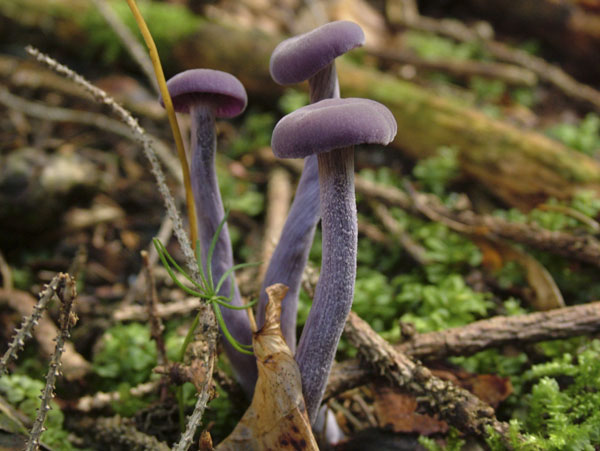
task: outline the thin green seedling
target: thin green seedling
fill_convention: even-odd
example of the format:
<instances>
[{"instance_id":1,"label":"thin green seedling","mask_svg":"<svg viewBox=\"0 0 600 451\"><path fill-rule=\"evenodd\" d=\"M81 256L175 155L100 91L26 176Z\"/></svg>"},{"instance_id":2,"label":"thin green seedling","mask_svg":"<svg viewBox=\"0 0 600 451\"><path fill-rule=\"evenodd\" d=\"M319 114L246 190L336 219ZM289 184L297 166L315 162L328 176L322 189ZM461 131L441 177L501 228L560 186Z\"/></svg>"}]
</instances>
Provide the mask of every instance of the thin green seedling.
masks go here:
<instances>
[{"instance_id":1,"label":"thin green seedling","mask_svg":"<svg viewBox=\"0 0 600 451\"><path fill-rule=\"evenodd\" d=\"M200 242L196 243L197 260L200 282L193 279L175 260L169 253L164 245L156 238L152 239L160 259L175 284L185 292L201 299L211 304L218 323L225 337L235 349L242 353L252 355L251 346L239 342L229 331L221 313L219 306L236 310L249 308L256 304L257 300L242 306L235 306L231 304L233 295L231 290L228 296L218 295L225 282L230 279L232 288L234 272L239 269L260 264L261 263L246 263L235 265L225 271L215 286L212 276L212 260L219 236L227 219L228 213L219 224L213 237L206 256L206 263L203 265L200 249ZM197 315L188 332L178 355L178 361L182 362L188 346L191 341L199 320ZM183 276L194 288L191 288L180 281L175 272Z\"/></svg>"},{"instance_id":2,"label":"thin green seedling","mask_svg":"<svg viewBox=\"0 0 600 451\"><path fill-rule=\"evenodd\" d=\"M160 240L154 237L153 242L161 261L169 275L178 287L188 294L199 298L206 302L211 304L217 321L225 337L237 351L246 354L252 355L252 345L246 345L237 341L230 332L224 320L220 307L238 310L250 308L258 302L258 299L243 306L232 305L234 272L238 269L257 265L261 263L247 263L235 265L225 271L215 286L212 274L212 260L219 236L226 222L228 214L227 212L219 224L211 241L206 257L206 263L203 264L199 240L195 243L196 254L199 277L199 281L195 280L177 263ZM187 333L176 357L176 362L183 363L187 349L192 340L200 319L200 312L195 317ZM175 389L179 407L179 418L182 431L185 427L185 398L182 386ZM228 297L218 294L228 278L231 282L231 289ZM184 277L193 287L190 287L180 281L176 273Z\"/></svg>"}]
</instances>

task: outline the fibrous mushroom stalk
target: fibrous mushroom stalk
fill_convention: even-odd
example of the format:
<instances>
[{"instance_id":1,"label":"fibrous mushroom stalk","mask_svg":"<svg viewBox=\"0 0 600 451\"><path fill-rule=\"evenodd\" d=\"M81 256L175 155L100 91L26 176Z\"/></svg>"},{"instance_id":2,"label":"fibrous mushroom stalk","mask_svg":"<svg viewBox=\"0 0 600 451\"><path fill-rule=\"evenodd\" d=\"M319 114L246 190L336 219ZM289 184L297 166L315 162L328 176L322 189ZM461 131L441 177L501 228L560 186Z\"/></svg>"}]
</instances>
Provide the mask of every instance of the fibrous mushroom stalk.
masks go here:
<instances>
[{"instance_id":1,"label":"fibrous mushroom stalk","mask_svg":"<svg viewBox=\"0 0 600 451\"><path fill-rule=\"evenodd\" d=\"M224 209L219 189L215 166L216 142L214 113L211 108L203 103L190 107L191 123L191 163L190 167L192 186L198 219L198 233L201 246L202 260L206 268L207 253L214 235L224 216ZM226 352L245 392L252 393L256 372L255 357L238 353L227 340L223 340ZM224 224L213 253L211 265L213 280L215 285L224 273L233 266L232 249L227 224ZM235 310L221 307L224 320L235 339L244 344L251 344L251 334L245 310ZM238 306L242 305L238 287L228 279L222 286L219 294L226 296L232 295L232 304Z\"/></svg>"},{"instance_id":2,"label":"fibrous mushroom stalk","mask_svg":"<svg viewBox=\"0 0 600 451\"><path fill-rule=\"evenodd\" d=\"M354 157L352 148L342 148L318 154L321 213L323 240L321 274L316 289L312 307L305 325L296 355L302 378L304 395L307 409L311 423L315 420L326 385L340 337L352 304L356 271L357 234L356 205L354 189Z\"/></svg>"},{"instance_id":3,"label":"fibrous mushroom stalk","mask_svg":"<svg viewBox=\"0 0 600 451\"><path fill-rule=\"evenodd\" d=\"M309 94L311 103L315 103L321 100L329 98L339 98L340 94L339 83L334 61L326 66L309 79Z\"/></svg>"}]
</instances>

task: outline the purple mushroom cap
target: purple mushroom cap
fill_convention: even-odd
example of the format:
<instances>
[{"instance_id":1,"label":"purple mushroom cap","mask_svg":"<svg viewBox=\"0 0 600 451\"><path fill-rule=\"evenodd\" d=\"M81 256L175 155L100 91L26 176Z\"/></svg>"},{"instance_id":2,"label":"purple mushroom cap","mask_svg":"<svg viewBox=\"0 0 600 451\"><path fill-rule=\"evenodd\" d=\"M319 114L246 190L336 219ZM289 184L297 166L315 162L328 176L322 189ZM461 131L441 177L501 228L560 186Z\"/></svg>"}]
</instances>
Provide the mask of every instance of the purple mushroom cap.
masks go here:
<instances>
[{"instance_id":1,"label":"purple mushroom cap","mask_svg":"<svg viewBox=\"0 0 600 451\"><path fill-rule=\"evenodd\" d=\"M310 155L346 147L362 144L378 144L387 145L393 140L397 131L397 124L392 114L387 107L375 101L356 98L346 98L344 99L326 99L313 104L302 107L281 119L277 124L273 132L271 145L274 153L278 158L304 158Z\"/></svg>"},{"instance_id":2,"label":"purple mushroom cap","mask_svg":"<svg viewBox=\"0 0 600 451\"><path fill-rule=\"evenodd\" d=\"M366 37L358 24L348 21L336 21L324 25L307 33L283 41L273 51L270 62L270 72L273 79L279 84L283 85L299 83L308 79L331 63L339 56L358 46L363 46Z\"/></svg>"},{"instance_id":3,"label":"purple mushroom cap","mask_svg":"<svg viewBox=\"0 0 600 451\"><path fill-rule=\"evenodd\" d=\"M189 113L190 108L198 103L207 104L212 107L215 117L224 118L234 117L243 112L247 104L247 94L241 82L234 76L228 73L216 70L206 69L192 69L177 74L166 83L172 99L175 111L182 113ZM162 97L159 102L164 106Z\"/></svg>"}]
</instances>

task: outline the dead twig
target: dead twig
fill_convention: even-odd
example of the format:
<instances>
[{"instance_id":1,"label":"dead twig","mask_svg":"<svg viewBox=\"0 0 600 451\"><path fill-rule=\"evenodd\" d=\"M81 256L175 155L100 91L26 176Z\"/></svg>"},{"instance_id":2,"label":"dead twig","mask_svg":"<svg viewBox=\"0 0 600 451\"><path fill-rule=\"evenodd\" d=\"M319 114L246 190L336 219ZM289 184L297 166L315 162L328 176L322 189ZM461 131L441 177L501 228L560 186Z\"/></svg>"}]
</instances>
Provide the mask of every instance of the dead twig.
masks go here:
<instances>
[{"instance_id":1,"label":"dead twig","mask_svg":"<svg viewBox=\"0 0 600 451\"><path fill-rule=\"evenodd\" d=\"M475 322L465 326L440 331L414 335L408 340L395 346L396 350L412 358L423 360L438 360L453 356L465 356L474 354L483 350L513 344L521 346L525 344L592 334L600 332L600 302L586 304L547 311L513 316L499 316ZM366 383L372 376L373 372L357 360L349 360L334 366L325 395L325 399Z\"/></svg>"},{"instance_id":2,"label":"dead twig","mask_svg":"<svg viewBox=\"0 0 600 451\"><path fill-rule=\"evenodd\" d=\"M44 428L43 426L48 412L51 408L50 402L54 396L55 385L57 376L60 374L61 359L66 341L70 336L70 328L74 326L77 320L77 316L72 311L72 307L76 297L76 288L75 280L67 274L58 274L58 281L55 292L61 303L59 318L60 330L56 337L56 343L55 350L50 361L46 378L46 384L42 391L41 400L41 404L37 411L37 415L32 427L26 447L27 451L31 451L39 449L39 441Z\"/></svg>"},{"instance_id":3,"label":"dead twig","mask_svg":"<svg viewBox=\"0 0 600 451\"><path fill-rule=\"evenodd\" d=\"M410 28L433 33L448 37L461 42L477 41L496 59L520 66L534 73L538 78L551 84L570 97L582 103L590 105L596 110L600 112L600 92L592 87L576 80L557 66L549 63L543 59L521 50L510 47L503 43L486 37L456 20L439 20L419 15L418 17L407 20L400 19L402 24Z\"/></svg>"},{"instance_id":4,"label":"dead twig","mask_svg":"<svg viewBox=\"0 0 600 451\"><path fill-rule=\"evenodd\" d=\"M133 284L129 288L121 303L122 308L131 304L142 292L146 283L146 274L143 267L139 272ZM156 236L160 242L165 243L169 242L173 232L173 224L170 218L166 216L161 224ZM150 267L154 267L158 260L158 254L153 244L149 243L147 250L148 254L148 259ZM161 318L165 316L159 315Z\"/></svg>"},{"instance_id":5,"label":"dead twig","mask_svg":"<svg viewBox=\"0 0 600 451\"><path fill-rule=\"evenodd\" d=\"M261 260L263 263L260 268L257 280L262 282L272 254L277 244L286 220L292 195L292 189L289 174L283 168L275 168L270 171L267 189L267 205L263 238L263 246L261 254Z\"/></svg>"},{"instance_id":6,"label":"dead twig","mask_svg":"<svg viewBox=\"0 0 600 451\"><path fill-rule=\"evenodd\" d=\"M498 421L495 416L494 409L469 392L447 381L442 380L432 375L430 371L419 363L412 360L404 354L396 350L376 333L367 323L351 311L345 329L345 336L358 350L361 357L377 374L384 377L393 384L417 396L418 404L432 414L437 414L444 420L462 432L475 435L479 437L487 437L490 433L489 428L498 433L508 441L508 424Z\"/></svg>"},{"instance_id":7,"label":"dead twig","mask_svg":"<svg viewBox=\"0 0 600 451\"><path fill-rule=\"evenodd\" d=\"M164 328L161 320L157 315L156 310L159 303L151 265L150 264L148 252L144 250L141 251L141 255L146 276L146 310L148 319L150 326L151 336L156 343L158 352L157 363L159 366L166 365L168 361L163 333Z\"/></svg>"},{"instance_id":8,"label":"dead twig","mask_svg":"<svg viewBox=\"0 0 600 451\"><path fill-rule=\"evenodd\" d=\"M7 350L0 360L0 375L5 373L10 360L16 359L18 351L22 348L26 340L34 334L46 356L51 356L55 347L52 338L57 336L59 331L49 318L43 312L56 293L62 282L62 273L53 278L40 294L37 301L28 293L16 290L0 289L0 301L4 301L22 315L24 319L21 325L17 330ZM90 370L90 365L75 349L71 343L66 343L64 347L63 370L67 379L72 380L83 377Z\"/></svg>"},{"instance_id":9,"label":"dead twig","mask_svg":"<svg viewBox=\"0 0 600 451\"><path fill-rule=\"evenodd\" d=\"M184 451L188 449L193 441L196 430L200 426L204 411L208 403L212 398L212 376L214 368L216 353L216 344L218 332L214 315L210 306L203 304L201 308L201 313L200 325L196 330L196 335L193 341L190 345L189 354L194 374L194 385L200 389L193 413L188 419L185 430L178 443L174 445L173 450L180 451Z\"/></svg>"},{"instance_id":10,"label":"dead twig","mask_svg":"<svg viewBox=\"0 0 600 451\"><path fill-rule=\"evenodd\" d=\"M425 265L429 263L429 260L426 255L426 250L420 245L413 240L410 236L394 218L385 205L377 202L370 202L370 205L376 217L380 220L384 227L402 245L404 250L418 263L421 265Z\"/></svg>"},{"instance_id":11,"label":"dead twig","mask_svg":"<svg viewBox=\"0 0 600 451\"><path fill-rule=\"evenodd\" d=\"M29 101L10 93L7 89L0 89L0 103L11 109L22 112L30 116L46 120L58 122L67 122L81 124L95 127L103 131L106 131L131 140L139 140L139 135L127 125L124 124L120 121L108 118L102 114L45 105L40 103ZM182 182L182 177L178 162L171 154L171 152L167 145L157 138L150 137L146 138L154 145L154 150L175 180Z\"/></svg>"},{"instance_id":12,"label":"dead twig","mask_svg":"<svg viewBox=\"0 0 600 451\"><path fill-rule=\"evenodd\" d=\"M538 78L533 71L511 64L470 60L448 60L444 59L436 60L431 60L422 58L408 52L388 51L373 49L367 49L368 53L382 60L414 66L420 69L445 72L458 77L470 77L477 76L502 80L510 85L533 86L537 84Z\"/></svg>"},{"instance_id":13,"label":"dead twig","mask_svg":"<svg viewBox=\"0 0 600 451\"><path fill-rule=\"evenodd\" d=\"M197 298L190 297L179 301L163 304L161 303L156 306L156 317L164 319L181 315L186 315L198 309L201 305L201 301ZM114 321L144 321L147 317L146 307L139 305L126 305L113 312L112 317Z\"/></svg>"},{"instance_id":14,"label":"dead twig","mask_svg":"<svg viewBox=\"0 0 600 451\"><path fill-rule=\"evenodd\" d=\"M122 396L121 392L118 391L114 392L98 392L91 396L80 397L75 405L75 409L84 412L89 412L93 410L102 409L115 402L120 401ZM138 385L129 389L129 393L131 396L140 397L155 392L160 385L160 381L152 381Z\"/></svg>"}]
</instances>

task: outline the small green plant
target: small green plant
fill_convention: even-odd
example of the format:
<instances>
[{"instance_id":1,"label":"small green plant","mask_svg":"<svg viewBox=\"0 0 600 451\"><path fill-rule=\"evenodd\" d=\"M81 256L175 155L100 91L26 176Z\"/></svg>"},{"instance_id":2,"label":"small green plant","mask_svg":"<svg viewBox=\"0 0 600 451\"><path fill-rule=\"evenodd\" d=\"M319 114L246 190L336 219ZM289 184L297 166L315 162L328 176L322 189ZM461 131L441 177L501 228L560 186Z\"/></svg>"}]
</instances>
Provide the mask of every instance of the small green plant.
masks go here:
<instances>
[{"instance_id":1,"label":"small green plant","mask_svg":"<svg viewBox=\"0 0 600 451\"><path fill-rule=\"evenodd\" d=\"M148 326L138 323L119 324L108 329L103 336L100 349L93 357L93 371L104 380L102 387L109 390L114 389L115 384L125 383L132 387L148 380L157 361L156 345L151 339Z\"/></svg>"},{"instance_id":2,"label":"small green plant","mask_svg":"<svg viewBox=\"0 0 600 451\"><path fill-rule=\"evenodd\" d=\"M158 239L154 237L153 242L163 265L176 285L192 296L197 297L211 304L218 323L225 337L235 349L242 353L252 355L251 346L240 343L232 336L225 323L219 306L236 310L245 309L253 306L257 301L241 306L232 305L232 294L225 296L218 294L226 280L229 278L233 279L233 274L235 270L245 267L256 265L258 263L248 263L236 265L225 271L215 286L212 273L212 257L220 234L229 214L225 214L212 239L206 258L206 266L201 260L200 241L196 243L197 266L201 281L197 282L182 268L177 263ZM192 339L200 318L198 313L192 324L181 347L177 361L182 362L188 346ZM189 287L182 283L174 272L173 268L189 282L194 288Z\"/></svg>"}]
</instances>

